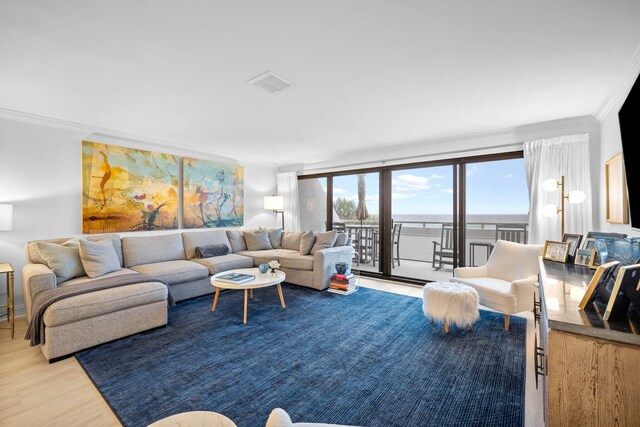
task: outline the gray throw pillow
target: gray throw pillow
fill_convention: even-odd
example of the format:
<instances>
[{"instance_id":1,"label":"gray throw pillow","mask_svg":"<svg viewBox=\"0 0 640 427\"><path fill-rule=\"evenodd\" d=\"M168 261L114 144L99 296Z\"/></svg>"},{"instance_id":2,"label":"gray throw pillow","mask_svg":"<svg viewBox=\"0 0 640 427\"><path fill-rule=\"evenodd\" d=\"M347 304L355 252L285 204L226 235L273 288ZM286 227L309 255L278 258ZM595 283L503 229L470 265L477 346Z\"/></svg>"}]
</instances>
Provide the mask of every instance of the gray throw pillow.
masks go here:
<instances>
[{"instance_id":1,"label":"gray throw pillow","mask_svg":"<svg viewBox=\"0 0 640 427\"><path fill-rule=\"evenodd\" d=\"M226 233L231 245L232 251L234 253L241 251L247 250L246 242L243 236L243 232L239 230L226 230Z\"/></svg>"},{"instance_id":2,"label":"gray throw pillow","mask_svg":"<svg viewBox=\"0 0 640 427\"><path fill-rule=\"evenodd\" d=\"M334 230L326 232L317 234L315 242L311 250L310 249L310 254L314 254L318 251L324 249L330 248L334 246L337 238L337 232Z\"/></svg>"},{"instance_id":3,"label":"gray throw pillow","mask_svg":"<svg viewBox=\"0 0 640 427\"><path fill-rule=\"evenodd\" d=\"M212 245L201 246L197 246L195 250L196 256L198 258L206 258L227 255L229 252L229 247L225 244L210 244Z\"/></svg>"},{"instance_id":4,"label":"gray throw pillow","mask_svg":"<svg viewBox=\"0 0 640 427\"><path fill-rule=\"evenodd\" d=\"M309 255L312 248L313 248L316 238L316 237L312 231L304 233L301 237L300 242L300 246L299 250L301 255Z\"/></svg>"},{"instance_id":5,"label":"gray throw pillow","mask_svg":"<svg viewBox=\"0 0 640 427\"><path fill-rule=\"evenodd\" d=\"M334 245L335 247L344 246L347 244L348 240L348 234L344 232L338 232L336 237L336 241Z\"/></svg>"},{"instance_id":6,"label":"gray throw pillow","mask_svg":"<svg viewBox=\"0 0 640 427\"><path fill-rule=\"evenodd\" d=\"M254 231L246 231L243 233L246 244L249 251L255 251L273 249L270 243L267 231L265 230L258 230Z\"/></svg>"},{"instance_id":7,"label":"gray throw pillow","mask_svg":"<svg viewBox=\"0 0 640 427\"><path fill-rule=\"evenodd\" d=\"M79 248L77 245L65 245L43 242L37 242L36 247L40 256L44 259L48 266L56 276L58 284L75 277L85 276L85 272L80 259Z\"/></svg>"},{"instance_id":8,"label":"gray throw pillow","mask_svg":"<svg viewBox=\"0 0 640 427\"><path fill-rule=\"evenodd\" d=\"M284 232L282 239L282 248L285 249L299 251L300 249L300 240L304 232L300 231L298 232Z\"/></svg>"},{"instance_id":9,"label":"gray throw pillow","mask_svg":"<svg viewBox=\"0 0 640 427\"><path fill-rule=\"evenodd\" d=\"M267 230L269 240L271 245L273 249L281 249L282 247L282 242L283 232L282 228L269 229L261 228L259 229L263 230Z\"/></svg>"},{"instance_id":10,"label":"gray throw pillow","mask_svg":"<svg viewBox=\"0 0 640 427\"><path fill-rule=\"evenodd\" d=\"M120 262L111 240L89 241L82 238L79 242L79 253L82 264L87 275L91 278L95 278L121 269Z\"/></svg>"}]
</instances>

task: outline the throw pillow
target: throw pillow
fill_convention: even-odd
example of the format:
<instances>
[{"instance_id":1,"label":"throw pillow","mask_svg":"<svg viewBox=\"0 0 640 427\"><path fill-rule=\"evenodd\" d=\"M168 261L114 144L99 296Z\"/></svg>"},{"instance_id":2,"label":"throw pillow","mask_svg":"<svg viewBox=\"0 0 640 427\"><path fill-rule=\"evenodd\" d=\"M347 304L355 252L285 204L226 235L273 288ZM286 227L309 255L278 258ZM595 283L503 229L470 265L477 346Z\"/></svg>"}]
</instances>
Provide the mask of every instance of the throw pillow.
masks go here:
<instances>
[{"instance_id":1,"label":"throw pillow","mask_svg":"<svg viewBox=\"0 0 640 427\"><path fill-rule=\"evenodd\" d=\"M226 233L231 245L232 251L234 253L241 251L247 250L246 242L243 236L243 232L239 230L226 230Z\"/></svg>"},{"instance_id":2,"label":"throw pillow","mask_svg":"<svg viewBox=\"0 0 640 427\"><path fill-rule=\"evenodd\" d=\"M316 238L316 237L312 231L309 231L304 233L301 237L300 242L300 246L299 250L301 255L309 255L312 248L313 248Z\"/></svg>"},{"instance_id":3,"label":"throw pillow","mask_svg":"<svg viewBox=\"0 0 640 427\"><path fill-rule=\"evenodd\" d=\"M267 231L270 243L273 249L281 249L282 247L282 242L283 232L282 228L268 229L260 227L261 230L265 230Z\"/></svg>"},{"instance_id":4,"label":"throw pillow","mask_svg":"<svg viewBox=\"0 0 640 427\"><path fill-rule=\"evenodd\" d=\"M79 254L82 265L87 275L91 278L98 277L114 271L121 270L120 262L111 240L89 241L83 238L79 242Z\"/></svg>"},{"instance_id":5,"label":"throw pillow","mask_svg":"<svg viewBox=\"0 0 640 427\"><path fill-rule=\"evenodd\" d=\"M273 249L270 243L267 231L265 230L257 230L253 231L246 231L243 233L246 244L249 251L253 251Z\"/></svg>"},{"instance_id":6,"label":"throw pillow","mask_svg":"<svg viewBox=\"0 0 640 427\"><path fill-rule=\"evenodd\" d=\"M303 234L302 230L298 232L284 232L282 240L282 248L291 250L300 251L300 239Z\"/></svg>"},{"instance_id":7,"label":"throw pillow","mask_svg":"<svg viewBox=\"0 0 640 427\"><path fill-rule=\"evenodd\" d=\"M76 245L68 245L43 242L37 242L36 245L38 252L56 276L58 284L75 277L85 276L85 272L82 265L79 253L79 247Z\"/></svg>"},{"instance_id":8,"label":"throw pillow","mask_svg":"<svg viewBox=\"0 0 640 427\"><path fill-rule=\"evenodd\" d=\"M322 233L318 233L316 236L315 242L313 246L310 251L310 254L314 255L317 251L333 247L336 241L337 237L337 232L334 230Z\"/></svg>"},{"instance_id":9,"label":"throw pillow","mask_svg":"<svg viewBox=\"0 0 640 427\"><path fill-rule=\"evenodd\" d=\"M336 241L334 245L335 247L348 245L347 244L348 240L348 234L344 232L338 232L336 237Z\"/></svg>"},{"instance_id":10,"label":"throw pillow","mask_svg":"<svg viewBox=\"0 0 640 427\"><path fill-rule=\"evenodd\" d=\"M195 250L197 258L206 258L227 255L229 252L229 247L225 244L214 244L210 245L202 246L197 246Z\"/></svg>"}]
</instances>

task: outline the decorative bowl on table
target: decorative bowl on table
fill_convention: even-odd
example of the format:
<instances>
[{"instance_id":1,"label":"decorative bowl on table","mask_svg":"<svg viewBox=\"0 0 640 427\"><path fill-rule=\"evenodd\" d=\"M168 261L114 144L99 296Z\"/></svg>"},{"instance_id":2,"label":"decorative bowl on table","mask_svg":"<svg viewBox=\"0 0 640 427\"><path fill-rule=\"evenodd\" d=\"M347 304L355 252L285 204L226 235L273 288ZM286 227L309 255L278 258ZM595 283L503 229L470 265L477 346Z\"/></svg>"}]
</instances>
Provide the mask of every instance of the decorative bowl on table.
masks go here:
<instances>
[{"instance_id":1,"label":"decorative bowl on table","mask_svg":"<svg viewBox=\"0 0 640 427\"><path fill-rule=\"evenodd\" d=\"M260 264L259 263L258 269L261 274L266 274L269 270L270 268L268 264L264 263Z\"/></svg>"}]
</instances>

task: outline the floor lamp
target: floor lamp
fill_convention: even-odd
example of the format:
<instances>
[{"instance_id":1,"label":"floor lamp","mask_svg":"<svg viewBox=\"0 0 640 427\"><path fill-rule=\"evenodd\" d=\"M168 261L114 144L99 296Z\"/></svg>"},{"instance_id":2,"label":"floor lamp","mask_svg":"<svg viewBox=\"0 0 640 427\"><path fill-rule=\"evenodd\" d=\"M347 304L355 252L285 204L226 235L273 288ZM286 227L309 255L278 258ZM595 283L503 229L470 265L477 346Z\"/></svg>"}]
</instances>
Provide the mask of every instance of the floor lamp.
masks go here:
<instances>
[{"instance_id":1,"label":"floor lamp","mask_svg":"<svg viewBox=\"0 0 640 427\"><path fill-rule=\"evenodd\" d=\"M264 209L268 209L273 211L282 215L282 229L284 230L284 196L277 196L274 195L270 196L264 196Z\"/></svg>"},{"instance_id":2,"label":"floor lamp","mask_svg":"<svg viewBox=\"0 0 640 427\"><path fill-rule=\"evenodd\" d=\"M542 184L543 189L548 192L553 192L560 188L560 206L553 204L545 205L542 210L543 215L547 217L552 217L557 216L559 212L561 215L561 240L564 236L565 232L565 200L572 204L578 204L583 202L587 196L581 191L575 190L565 194L565 178L564 174L559 181L555 178L546 179Z\"/></svg>"}]
</instances>

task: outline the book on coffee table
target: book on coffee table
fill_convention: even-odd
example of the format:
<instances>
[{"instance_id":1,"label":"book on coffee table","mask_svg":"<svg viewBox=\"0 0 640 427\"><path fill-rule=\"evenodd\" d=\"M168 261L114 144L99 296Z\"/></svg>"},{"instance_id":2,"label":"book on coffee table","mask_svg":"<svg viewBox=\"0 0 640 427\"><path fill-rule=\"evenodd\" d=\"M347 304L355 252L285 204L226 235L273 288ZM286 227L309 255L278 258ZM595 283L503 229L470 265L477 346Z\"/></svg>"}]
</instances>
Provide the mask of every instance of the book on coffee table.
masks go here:
<instances>
[{"instance_id":1,"label":"book on coffee table","mask_svg":"<svg viewBox=\"0 0 640 427\"><path fill-rule=\"evenodd\" d=\"M220 282L229 283L240 284L248 282L255 279L255 275L240 273L229 273L219 276L217 276L215 280Z\"/></svg>"}]
</instances>

